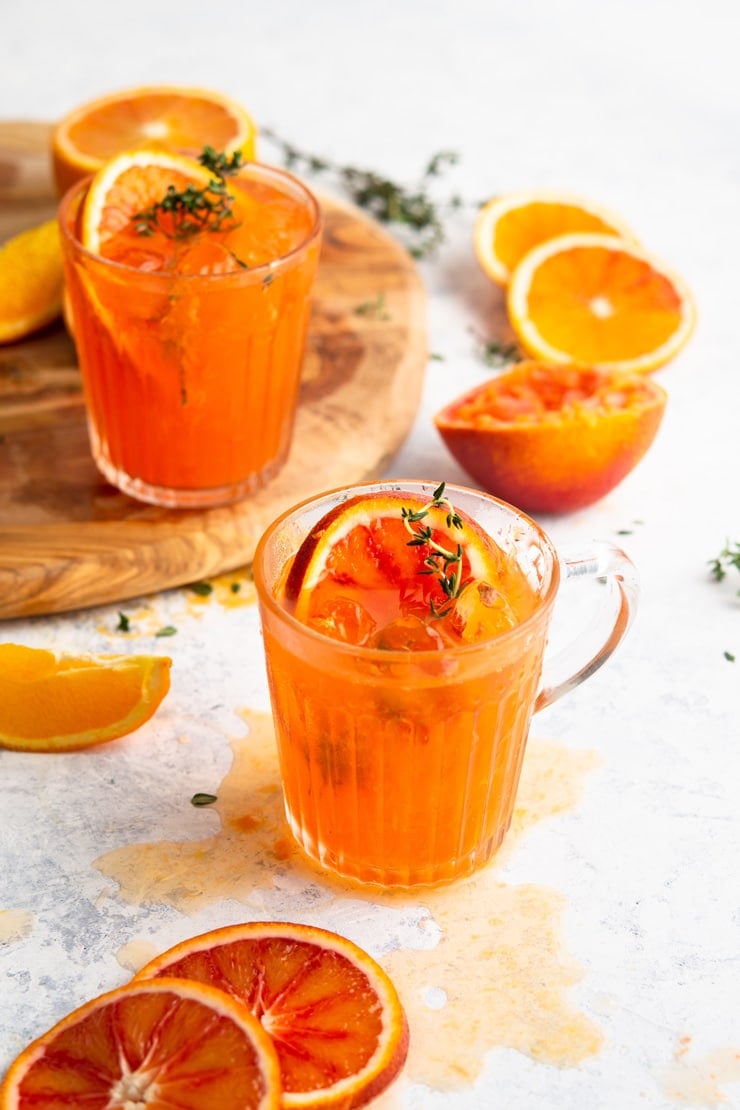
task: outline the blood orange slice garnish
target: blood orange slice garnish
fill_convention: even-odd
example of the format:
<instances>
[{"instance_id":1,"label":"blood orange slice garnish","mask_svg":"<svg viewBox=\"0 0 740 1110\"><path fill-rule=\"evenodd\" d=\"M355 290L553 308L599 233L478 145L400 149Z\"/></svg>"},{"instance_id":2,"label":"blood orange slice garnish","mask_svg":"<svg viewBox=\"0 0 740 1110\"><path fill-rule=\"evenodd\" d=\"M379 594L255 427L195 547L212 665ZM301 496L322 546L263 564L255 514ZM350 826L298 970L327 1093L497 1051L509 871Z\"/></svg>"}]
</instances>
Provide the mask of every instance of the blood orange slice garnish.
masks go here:
<instances>
[{"instance_id":1,"label":"blood orange slice garnish","mask_svg":"<svg viewBox=\"0 0 740 1110\"><path fill-rule=\"evenodd\" d=\"M389 650L439 650L451 644L492 637L513 626L518 617L505 595L504 583L509 584L510 570L500 548L470 516L456 512L444 494L443 483L428 499L401 491L356 495L328 512L304 539L293 560L284 583L284 602L297 619L332 637L350 643Z\"/></svg>"},{"instance_id":2,"label":"blood orange slice garnish","mask_svg":"<svg viewBox=\"0 0 740 1110\"><path fill-rule=\"evenodd\" d=\"M281 1107L280 1070L273 1042L250 1011L235 998L209 984L164 978L154 981L137 981L97 997L68 1015L23 1051L9 1069L0 1090L0 1110L104 1110L125 1110L146 1105L151 1110L170 1110L175 1107L204 1110L276 1110Z\"/></svg>"},{"instance_id":3,"label":"blood orange slice garnish","mask_svg":"<svg viewBox=\"0 0 740 1110\"><path fill-rule=\"evenodd\" d=\"M234 996L249 1007L274 1042L282 1075L283 1104L288 1110L361 1107L385 1089L402 1069L408 1050L409 1035L406 1018L394 985L376 961L351 941L327 930L299 924L255 922L224 927L180 943L145 966L138 974L136 980L177 977L208 983Z\"/></svg>"}]
</instances>

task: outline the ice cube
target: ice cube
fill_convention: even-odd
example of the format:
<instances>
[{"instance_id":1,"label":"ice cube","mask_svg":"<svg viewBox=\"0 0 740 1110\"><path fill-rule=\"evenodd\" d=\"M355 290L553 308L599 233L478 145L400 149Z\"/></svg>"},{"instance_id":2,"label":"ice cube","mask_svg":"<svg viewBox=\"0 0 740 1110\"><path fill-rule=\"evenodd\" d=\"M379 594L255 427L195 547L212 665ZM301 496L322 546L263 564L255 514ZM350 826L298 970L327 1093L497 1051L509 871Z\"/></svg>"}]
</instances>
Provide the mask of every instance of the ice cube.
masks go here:
<instances>
[{"instance_id":1,"label":"ice cube","mask_svg":"<svg viewBox=\"0 0 740 1110\"><path fill-rule=\"evenodd\" d=\"M376 629L376 621L357 600L343 596L335 596L325 601L318 612L312 614L308 624L318 631L332 638L356 645L366 644Z\"/></svg>"},{"instance_id":2,"label":"ice cube","mask_svg":"<svg viewBox=\"0 0 740 1110\"><path fill-rule=\"evenodd\" d=\"M407 614L399 617L380 628L370 641L368 646L389 650L414 652L419 651L434 651L443 650L445 646L443 639L435 626L424 621L421 617L411 614Z\"/></svg>"},{"instance_id":3,"label":"ice cube","mask_svg":"<svg viewBox=\"0 0 740 1110\"><path fill-rule=\"evenodd\" d=\"M455 600L453 610L448 619L456 633L463 642L477 642L495 637L515 626L517 618L504 594L494 586L484 581L472 581L466 585Z\"/></svg>"}]
</instances>

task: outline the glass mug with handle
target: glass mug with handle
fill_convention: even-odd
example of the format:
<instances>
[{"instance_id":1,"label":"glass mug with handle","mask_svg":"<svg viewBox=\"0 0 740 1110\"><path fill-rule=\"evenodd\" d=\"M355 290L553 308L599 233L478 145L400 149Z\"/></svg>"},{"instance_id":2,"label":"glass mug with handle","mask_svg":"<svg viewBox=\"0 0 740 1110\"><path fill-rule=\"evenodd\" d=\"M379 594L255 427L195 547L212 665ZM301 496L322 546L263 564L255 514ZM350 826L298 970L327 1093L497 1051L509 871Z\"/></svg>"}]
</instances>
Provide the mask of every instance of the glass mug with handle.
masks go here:
<instances>
[{"instance_id":1,"label":"glass mug with handle","mask_svg":"<svg viewBox=\"0 0 740 1110\"><path fill-rule=\"evenodd\" d=\"M325 633L321 620L302 619L287 583L297 566L304 597L321 588L313 567L301 565L304 552L332 534L352 553L367 537L351 528L365 528L368 504L417 507L432 502L439 489L433 483L411 480L382 482L330 491L308 500L282 514L267 528L256 549L254 568L287 821L299 845L310 858L341 877L393 888L445 882L472 872L490 859L501 843L511 821L531 716L586 680L608 659L628 630L638 598L637 572L625 553L609 543L597 543L577 557L561 558L539 525L512 506L476 490L449 485L444 494L491 550L497 581L483 586L515 615L497 635L444 643L431 620L428 643L403 644L385 631L361 642L347 642ZM571 634L568 645L546 653L556 596L567 609L571 598L559 588L567 580L582 595L581 583L602 579L609 588L593 591L591 629L599 643L584 655L582 637Z\"/></svg>"}]
</instances>

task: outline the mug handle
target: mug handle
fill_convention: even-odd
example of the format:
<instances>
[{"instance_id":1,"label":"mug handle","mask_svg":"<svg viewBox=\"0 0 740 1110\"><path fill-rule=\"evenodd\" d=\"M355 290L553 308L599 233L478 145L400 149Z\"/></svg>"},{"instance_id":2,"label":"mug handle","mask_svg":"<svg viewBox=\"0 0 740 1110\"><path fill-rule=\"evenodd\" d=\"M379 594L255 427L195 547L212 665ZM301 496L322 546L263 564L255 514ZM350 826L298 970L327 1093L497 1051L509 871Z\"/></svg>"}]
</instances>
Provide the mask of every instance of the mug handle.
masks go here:
<instances>
[{"instance_id":1,"label":"mug handle","mask_svg":"<svg viewBox=\"0 0 740 1110\"><path fill-rule=\"evenodd\" d=\"M579 663L583 653L579 648L580 634L556 652L550 660L545 656L540 691L535 702L535 712L548 706L579 685L599 669L613 653L626 634L635 615L639 592L639 582L635 566L623 550L607 542L595 542L587 552L560 556L561 584L570 580L603 579L607 586L607 594L593 618L590 628L598 632L605 627L604 639L601 645L585 663Z\"/></svg>"}]
</instances>

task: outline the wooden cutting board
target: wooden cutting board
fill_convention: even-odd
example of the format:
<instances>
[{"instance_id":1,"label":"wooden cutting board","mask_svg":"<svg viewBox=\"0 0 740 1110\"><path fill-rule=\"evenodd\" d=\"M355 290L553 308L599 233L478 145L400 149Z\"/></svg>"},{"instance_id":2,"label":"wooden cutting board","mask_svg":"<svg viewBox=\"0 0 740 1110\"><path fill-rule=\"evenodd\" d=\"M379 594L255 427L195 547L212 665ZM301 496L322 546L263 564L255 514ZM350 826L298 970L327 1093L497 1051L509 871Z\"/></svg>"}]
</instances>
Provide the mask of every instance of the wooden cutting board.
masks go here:
<instances>
[{"instance_id":1,"label":"wooden cutting board","mask_svg":"<svg viewBox=\"0 0 740 1110\"><path fill-rule=\"evenodd\" d=\"M266 489L233 506L203 511L172 511L141 504L116 491L99 475L89 451L82 394L74 347L61 323L23 342L0 347L0 619L59 612L127 599L212 576L251 563L257 540L268 523L285 508L317 491L380 476L409 432L417 410L427 358L424 287L410 257L392 237L359 210L322 195L325 229L292 452L284 469ZM55 214L48 156L49 126L36 123L0 122L0 241Z\"/></svg>"}]
</instances>

